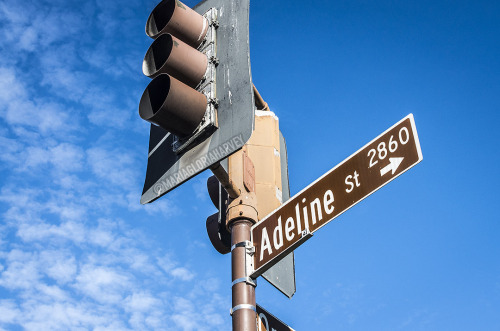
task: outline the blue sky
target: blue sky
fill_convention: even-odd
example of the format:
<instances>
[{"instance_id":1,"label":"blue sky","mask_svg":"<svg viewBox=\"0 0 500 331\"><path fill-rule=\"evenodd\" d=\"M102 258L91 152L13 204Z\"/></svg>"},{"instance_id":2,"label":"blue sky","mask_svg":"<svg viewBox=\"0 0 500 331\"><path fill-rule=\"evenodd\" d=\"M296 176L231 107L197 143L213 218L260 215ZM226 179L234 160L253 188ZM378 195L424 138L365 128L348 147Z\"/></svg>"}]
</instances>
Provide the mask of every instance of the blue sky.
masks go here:
<instances>
[{"instance_id":1,"label":"blue sky","mask_svg":"<svg viewBox=\"0 0 500 331\"><path fill-rule=\"evenodd\" d=\"M256 290L258 303L297 330L498 330L500 326L500 227L498 213L498 164L500 93L499 4L493 1L276 1L251 0L250 41L253 82L280 119L280 127L287 140L291 194L296 193L409 113L414 115L425 160L329 224L296 251L297 293L290 301L261 279ZM151 41L144 33L145 22L156 1L23 1L3 0L0 9L0 330L230 330L230 258L218 254L210 245L205 230L205 217L215 212L205 188L207 171L150 205L139 205L147 158L148 124L138 117L137 106L148 79L141 74L142 59Z\"/></svg>"}]
</instances>

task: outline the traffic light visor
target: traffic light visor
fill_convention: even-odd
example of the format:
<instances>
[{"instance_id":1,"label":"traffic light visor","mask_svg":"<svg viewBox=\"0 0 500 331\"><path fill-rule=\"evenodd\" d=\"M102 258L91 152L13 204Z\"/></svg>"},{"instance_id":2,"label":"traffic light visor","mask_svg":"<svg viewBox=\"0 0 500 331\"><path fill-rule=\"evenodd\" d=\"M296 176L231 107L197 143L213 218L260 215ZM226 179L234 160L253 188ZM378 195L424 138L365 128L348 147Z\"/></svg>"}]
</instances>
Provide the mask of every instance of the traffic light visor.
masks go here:
<instances>
[{"instance_id":1,"label":"traffic light visor","mask_svg":"<svg viewBox=\"0 0 500 331\"><path fill-rule=\"evenodd\" d=\"M208 20L178 0L162 0L154 9L147 20L146 27L146 33L150 38L155 38L164 33L171 33L191 46L197 48L203 41L208 29Z\"/></svg>"},{"instance_id":2,"label":"traffic light visor","mask_svg":"<svg viewBox=\"0 0 500 331\"><path fill-rule=\"evenodd\" d=\"M177 38L169 34L163 34L154 41L148 50L144 58L143 65L143 73L147 76L153 78L162 73L166 73L178 79L184 83L194 88L201 82L207 70L208 60L206 55L196 50Z\"/></svg>"},{"instance_id":3,"label":"traffic light visor","mask_svg":"<svg viewBox=\"0 0 500 331\"><path fill-rule=\"evenodd\" d=\"M193 89L176 79L166 74L161 74L152 80L142 95L139 106L139 115L145 120L155 124L172 133L181 137L185 137L193 133L203 119L207 106L207 98L201 93Z\"/></svg>"}]
</instances>

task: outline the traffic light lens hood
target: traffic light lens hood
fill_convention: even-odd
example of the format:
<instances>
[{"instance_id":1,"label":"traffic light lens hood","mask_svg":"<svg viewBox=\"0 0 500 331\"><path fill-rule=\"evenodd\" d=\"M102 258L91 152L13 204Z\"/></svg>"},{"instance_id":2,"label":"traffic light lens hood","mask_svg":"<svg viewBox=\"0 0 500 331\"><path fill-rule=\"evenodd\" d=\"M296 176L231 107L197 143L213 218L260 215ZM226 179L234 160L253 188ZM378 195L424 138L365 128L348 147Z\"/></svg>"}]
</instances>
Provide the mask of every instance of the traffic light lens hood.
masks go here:
<instances>
[{"instance_id":1,"label":"traffic light lens hood","mask_svg":"<svg viewBox=\"0 0 500 331\"><path fill-rule=\"evenodd\" d=\"M209 25L207 19L196 12L178 0L163 0L155 7L148 18L146 25L146 34L150 37L155 39L160 35L166 33L170 33L182 40L189 45L196 48L202 43L208 30Z\"/></svg>"},{"instance_id":2,"label":"traffic light lens hood","mask_svg":"<svg viewBox=\"0 0 500 331\"><path fill-rule=\"evenodd\" d=\"M207 98L201 93L193 89L174 78L166 74L161 74L152 80L142 95L139 106L139 115L145 120L155 124L172 133L180 137L186 137L192 134L200 124L205 114L207 107Z\"/></svg>"},{"instance_id":3,"label":"traffic light lens hood","mask_svg":"<svg viewBox=\"0 0 500 331\"><path fill-rule=\"evenodd\" d=\"M143 65L143 73L147 76L153 78L162 73L166 73L172 76L195 89L204 77L207 70L208 62L207 56L191 47L179 39L169 34L163 34L154 41L148 50L144 58Z\"/></svg>"},{"instance_id":4,"label":"traffic light lens hood","mask_svg":"<svg viewBox=\"0 0 500 331\"><path fill-rule=\"evenodd\" d=\"M148 50L144 58L143 63L143 73L147 76L151 78L156 77L163 66L167 60L170 56L172 50L173 42L171 35L165 34L158 37L152 44Z\"/></svg>"},{"instance_id":5,"label":"traffic light lens hood","mask_svg":"<svg viewBox=\"0 0 500 331\"><path fill-rule=\"evenodd\" d=\"M148 18L146 25L146 33L149 37L154 38L158 37L162 32L162 31L167 25L170 21L173 15L175 8L175 0L163 0L155 7Z\"/></svg>"}]
</instances>

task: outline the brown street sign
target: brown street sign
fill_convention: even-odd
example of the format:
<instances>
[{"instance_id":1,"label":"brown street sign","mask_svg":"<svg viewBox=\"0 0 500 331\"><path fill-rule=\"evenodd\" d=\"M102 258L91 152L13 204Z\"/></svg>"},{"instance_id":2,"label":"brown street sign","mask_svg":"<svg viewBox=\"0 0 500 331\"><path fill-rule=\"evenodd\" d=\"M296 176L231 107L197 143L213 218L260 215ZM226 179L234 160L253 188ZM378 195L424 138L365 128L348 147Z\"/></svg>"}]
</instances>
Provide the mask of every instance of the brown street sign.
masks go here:
<instances>
[{"instance_id":1,"label":"brown street sign","mask_svg":"<svg viewBox=\"0 0 500 331\"><path fill-rule=\"evenodd\" d=\"M256 310L258 322L258 331L295 331L293 329L274 316L263 308L257 304L256 306Z\"/></svg>"},{"instance_id":2,"label":"brown street sign","mask_svg":"<svg viewBox=\"0 0 500 331\"><path fill-rule=\"evenodd\" d=\"M384 185L400 175L422 160L422 155L413 116L410 114L404 118L297 194L258 223L252 227L252 241L255 248L252 278L256 278L290 252L307 240L316 231Z\"/></svg>"}]
</instances>

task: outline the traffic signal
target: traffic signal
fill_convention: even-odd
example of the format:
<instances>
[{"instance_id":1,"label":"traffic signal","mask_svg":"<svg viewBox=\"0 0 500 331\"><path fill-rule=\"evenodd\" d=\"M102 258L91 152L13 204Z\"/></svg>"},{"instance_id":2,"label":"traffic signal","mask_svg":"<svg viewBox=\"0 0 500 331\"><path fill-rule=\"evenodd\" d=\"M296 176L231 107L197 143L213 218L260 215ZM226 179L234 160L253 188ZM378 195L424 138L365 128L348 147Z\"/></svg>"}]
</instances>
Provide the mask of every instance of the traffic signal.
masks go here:
<instances>
[{"instance_id":1,"label":"traffic signal","mask_svg":"<svg viewBox=\"0 0 500 331\"><path fill-rule=\"evenodd\" d=\"M255 130L245 149L255 165L255 190L257 197L257 208L259 219L263 219L290 198L288 171L288 165L286 145L285 139L279 129L279 118L271 111L265 111L257 110L255 120ZM294 260L294 253L292 252L264 273L261 276L289 298L293 296L296 291Z\"/></svg>"},{"instance_id":2,"label":"traffic signal","mask_svg":"<svg viewBox=\"0 0 500 331\"><path fill-rule=\"evenodd\" d=\"M179 153L211 131L216 126L214 105L215 101L215 86L214 74L216 62L215 57L215 17L213 11L205 17L197 13L177 0L164 0L157 5L149 16L146 26L146 34L152 38L156 38L148 50L143 61L143 73L153 79L146 89L142 96L139 107L139 114L143 119L155 124L176 136L173 151Z\"/></svg>"},{"instance_id":3,"label":"traffic signal","mask_svg":"<svg viewBox=\"0 0 500 331\"><path fill-rule=\"evenodd\" d=\"M206 223L207 233L212 244L217 251L222 254L228 254L231 250L231 235L226 226L226 214L229 201L229 195L219 182L215 176L210 176L207 181L207 188L211 199L216 208L220 211L208 217Z\"/></svg>"},{"instance_id":4,"label":"traffic signal","mask_svg":"<svg viewBox=\"0 0 500 331\"><path fill-rule=\"evenodd\" d=\"M251 159L254 169L254 186L246 189L256 192L257 200L256 208L260 219L265 217L290 198L287 153L285 140L279 129L279 119L272 111L256 110L254 132L242 151L237 152L232 160L236 165L233 174L232 167L223 164L233 178L242 177L241 168L245 169L245 158ZM210 240L215 249L222 254L230 253L231 246L231 239L226 222L226 212L230 201L227 193L216 178L216 176L208 177L207 184L209 195L218 212L208 217L206 222L207 232ZM289 298L293 296L295 292L294 254L293 252L261 275ZM259 105L264 108L269 109L263 100ZM241 157L240 161L233 159Z\"/></svg>"},{"instance_id":5,"label":"traffic signal","mask_svg":"<svg viewBox=\"0 0 500 331\"><path fill-rule=\"evenodd\" d=\"M249 55L249 0L204 0L192 9L178 0L163 0L153 9L146 23L146 34L154 39L143 60L143 73L152 79L142 95L139 105L140 117L151 123L148 162L145 183L141 200L143 204L151 202L201 172L242 148L253 132L255 107Z\"/></svg>"}]
</instances>

